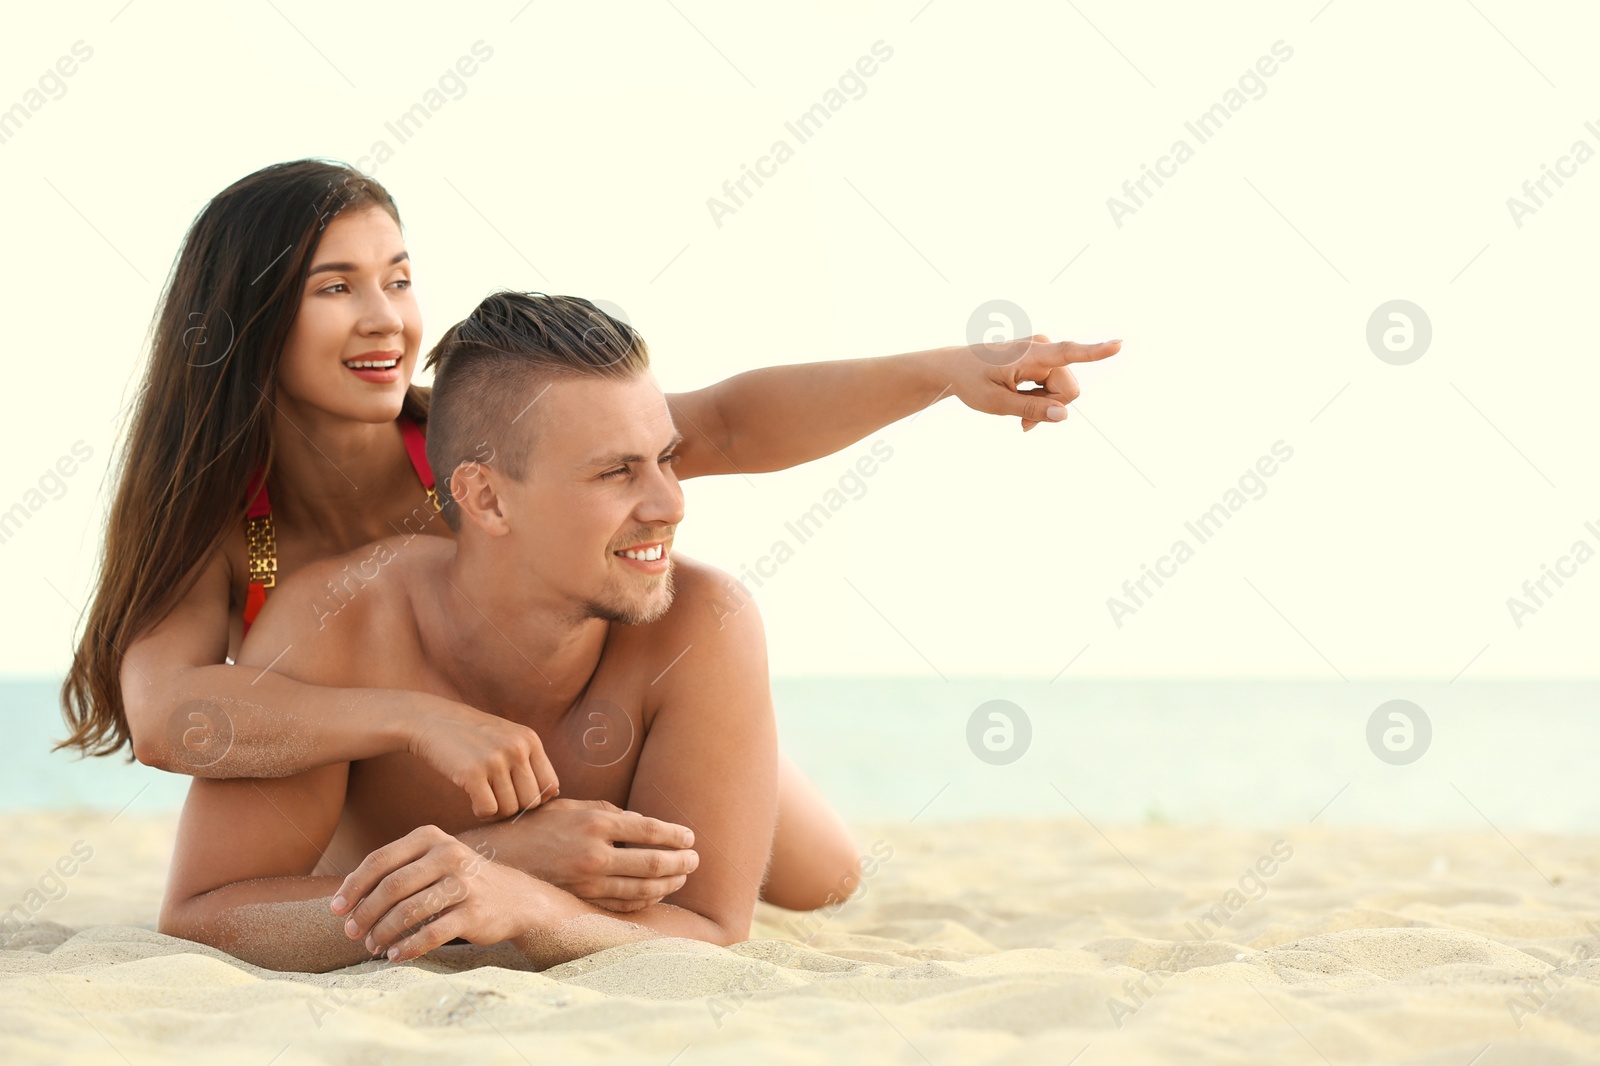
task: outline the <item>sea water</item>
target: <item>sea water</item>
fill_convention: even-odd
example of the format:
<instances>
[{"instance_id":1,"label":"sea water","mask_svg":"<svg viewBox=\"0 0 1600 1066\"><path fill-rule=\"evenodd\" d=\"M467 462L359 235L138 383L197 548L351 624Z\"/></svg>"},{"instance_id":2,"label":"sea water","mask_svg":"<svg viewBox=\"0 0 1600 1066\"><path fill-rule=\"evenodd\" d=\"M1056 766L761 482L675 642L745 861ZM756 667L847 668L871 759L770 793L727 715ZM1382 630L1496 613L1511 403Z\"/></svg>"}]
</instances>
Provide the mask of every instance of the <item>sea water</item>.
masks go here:
<instances>
[{"instance_id":1,"label":"sea water","mask_svg":"<svg viewBox=\"0 0 1600 1066\"><path fill-rule=\"evenodd\" d=\"M775 679L772 684L782 750L816 782L846 819L933 822L997 816L1078 820L1095 826L1156 822L1281 826L1307 823L1600 832L1600 683L1483 681L1068 680L1051 682L994 679L852 678ZM188 779L114 757L83 759L48 749L63 732L54 679L0 681L6 743L0 747L0 809L82 807L151 813L181 806Z\"/></svg>"}]
</instances>

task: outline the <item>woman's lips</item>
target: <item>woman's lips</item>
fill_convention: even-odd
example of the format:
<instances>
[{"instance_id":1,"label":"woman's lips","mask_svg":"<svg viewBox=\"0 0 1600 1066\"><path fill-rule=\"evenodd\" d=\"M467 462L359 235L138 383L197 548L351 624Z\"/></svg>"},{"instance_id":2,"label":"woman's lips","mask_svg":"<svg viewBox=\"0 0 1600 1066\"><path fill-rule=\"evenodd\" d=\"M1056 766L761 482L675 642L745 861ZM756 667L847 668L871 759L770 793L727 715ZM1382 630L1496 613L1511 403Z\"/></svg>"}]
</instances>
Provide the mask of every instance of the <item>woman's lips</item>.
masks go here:
<instances>
[{"instance_id":1,"label":"woman's lips","mask_svg":"<svg viewBox=\"0 0 1600 1066\"><path fill-rule=\"evenodd\" d=\"M364 380L376 383L389 383L399 380L401 353L396 351L378 351L365 354L343 362L347 369Z\"/></svg>"},{"instance_id":2,"label":"woman's lips","mask_svg":"<svg viewBox=\"0 0 1600 1066\"><path fill-rule=\"evenodd\" d=\"M399 366L386 369L347 367L351 372L366 381L378 383L390 383L399 379Z\"/></svg>"}]
</instances>

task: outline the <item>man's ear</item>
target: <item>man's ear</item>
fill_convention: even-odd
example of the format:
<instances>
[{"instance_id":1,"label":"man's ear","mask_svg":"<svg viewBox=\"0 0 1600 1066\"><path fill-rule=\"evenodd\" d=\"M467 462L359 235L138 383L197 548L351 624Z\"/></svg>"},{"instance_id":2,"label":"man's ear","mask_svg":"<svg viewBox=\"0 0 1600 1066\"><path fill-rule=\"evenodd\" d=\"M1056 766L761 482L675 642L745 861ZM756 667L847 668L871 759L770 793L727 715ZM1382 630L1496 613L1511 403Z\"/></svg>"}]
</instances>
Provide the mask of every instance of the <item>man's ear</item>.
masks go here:
<instances>
[{"instance_id":1,"label":"man's ear","mask_svg":"<svg viewBox=\"0 0 1600 1066\"><path fill-rule=\"evenodd\" d=\"M504 535L510 531L510 525L501 509L498 488L501 472L490 466L474 460L463 460L449 477L450 492L465 522L470 522L492 536Z\"/></svg>"}]
</instances>

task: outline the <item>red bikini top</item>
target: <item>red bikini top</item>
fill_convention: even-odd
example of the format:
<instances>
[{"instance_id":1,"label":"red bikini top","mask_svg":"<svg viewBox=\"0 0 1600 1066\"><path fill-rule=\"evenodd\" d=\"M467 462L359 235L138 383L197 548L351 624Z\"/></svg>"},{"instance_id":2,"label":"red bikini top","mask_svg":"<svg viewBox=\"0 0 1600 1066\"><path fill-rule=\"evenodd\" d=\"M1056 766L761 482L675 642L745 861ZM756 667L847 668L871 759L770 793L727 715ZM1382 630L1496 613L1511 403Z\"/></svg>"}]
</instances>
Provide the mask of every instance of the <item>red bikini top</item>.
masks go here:
<instances>
[{"instance_id":1,"label":"red bikini top","mask_svg":"<svg viewBox=\"0 0 1600 1066\"><path fill-rule=\"evenodd\" d=\"M269 498L262 471L258 469L253 475L247 492L249 501L245 526L247 546L249 582L243 615L243 633L247 633L265 602L267 589L275 586L277 566L275 534L271 516ZM428 501L436 512L440 505L435 489L435 478L426 457L425 440L422 430L410 419L402 415L398 421L409 458L427 494Z\"/></svg>"}]
</instances>

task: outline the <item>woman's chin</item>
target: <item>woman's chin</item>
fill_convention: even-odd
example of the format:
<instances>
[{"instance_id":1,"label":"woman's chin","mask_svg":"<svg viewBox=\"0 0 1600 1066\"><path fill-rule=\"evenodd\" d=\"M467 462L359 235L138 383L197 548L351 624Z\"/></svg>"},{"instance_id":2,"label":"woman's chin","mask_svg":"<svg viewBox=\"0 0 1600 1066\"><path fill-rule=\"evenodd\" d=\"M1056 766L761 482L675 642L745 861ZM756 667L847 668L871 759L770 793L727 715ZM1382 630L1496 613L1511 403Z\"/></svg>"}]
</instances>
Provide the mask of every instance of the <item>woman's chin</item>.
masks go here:
<instances>
[{"instance_id":1,"label":"woman's chin","mask_svg":"<svg viewBox=\"0 0 1600 1066\"><path fill-rule=\"evenodd\" d=\"M348 390L341 390L341 395L328 398L330 402L326 407L329 411L352 420L373 423L391 422L398 418L402 411L409 383L398 382L380 387L368 385L354 395Z\"/></svg>"},{"instance_id":2,"label":"woman's chin","mask_svg":"<svg viewBox=\"0 0 1600 1066\"><path fill-rule=\"evenodd\" d=\"M317 389L286 387L278 392L277 403L291 412L299 410L315 418L314 413L357 423L381 424L396 421L405 406L405 395L410 383L403 381L375 384L352 381L345 383L321 383Z\"/></svg>"}]
</instances>

